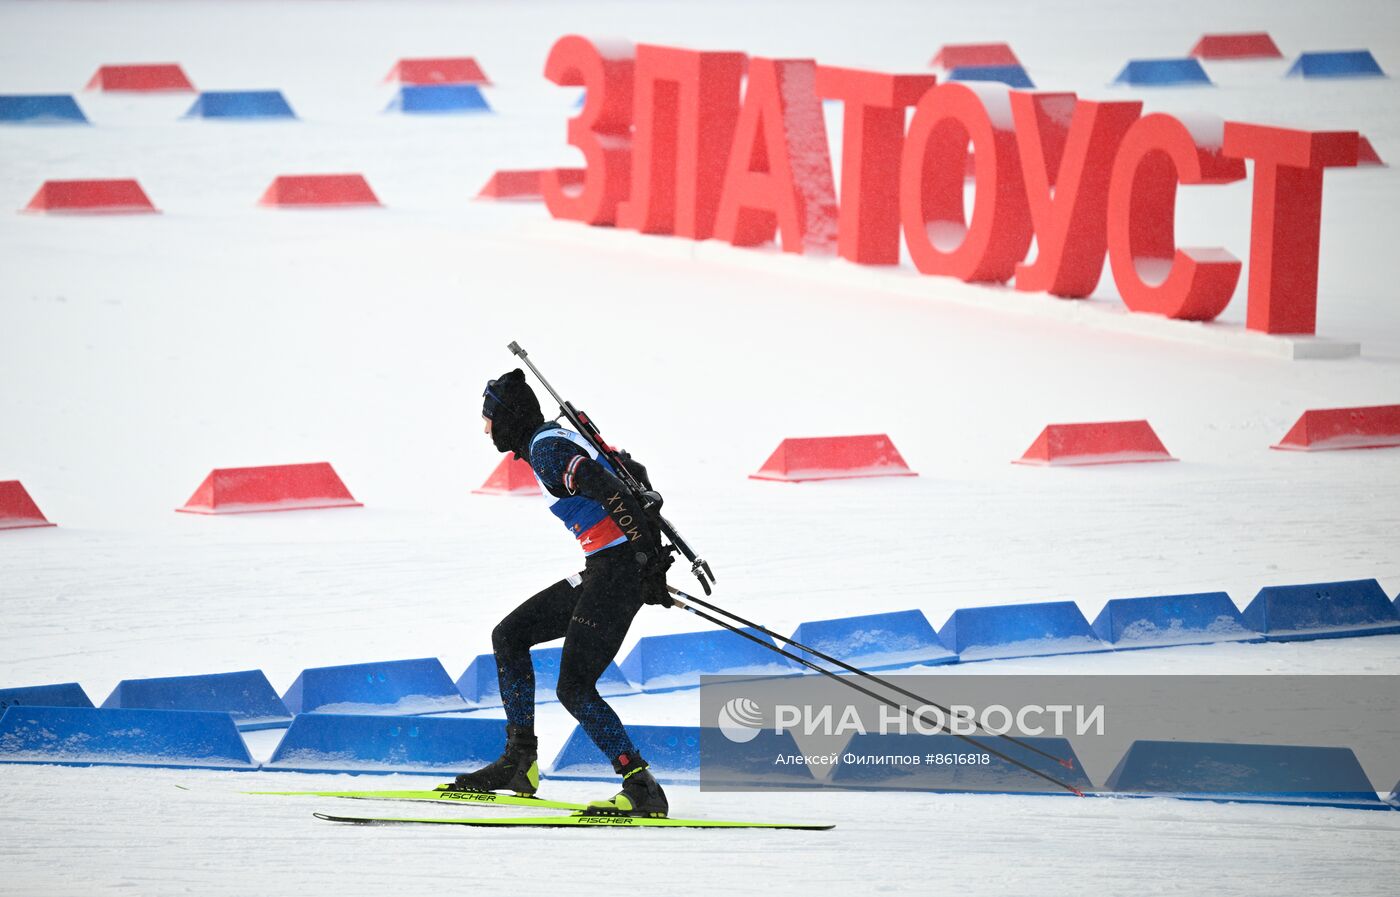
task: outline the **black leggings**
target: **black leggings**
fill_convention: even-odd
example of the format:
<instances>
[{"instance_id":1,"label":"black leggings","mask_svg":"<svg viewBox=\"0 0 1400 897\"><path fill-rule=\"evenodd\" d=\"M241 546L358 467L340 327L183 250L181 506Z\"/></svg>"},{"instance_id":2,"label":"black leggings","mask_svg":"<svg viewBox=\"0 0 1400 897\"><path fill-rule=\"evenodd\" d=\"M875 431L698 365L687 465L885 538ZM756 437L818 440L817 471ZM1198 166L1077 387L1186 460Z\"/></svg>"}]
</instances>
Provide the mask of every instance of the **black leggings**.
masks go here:
<instances>
[{"instance_id":1,"label":"black leggings","mask_svg":"<svg viewBox=\"0 0 1400 897\"><path fill-rule=\"evenodd\" d=\"M564 637L557 689L558 698L594 743L615 765L619 755L636 751L616 712L600 697L595 684L617 654L635 616L643 603L637 566L625 544L587 557L583 574L557 582L523 602L494 628L492 638L502 699L508 720L514 725L532 729L535 722L534 672L529 651L536 644Z\"/></svg>"}]
</instances>

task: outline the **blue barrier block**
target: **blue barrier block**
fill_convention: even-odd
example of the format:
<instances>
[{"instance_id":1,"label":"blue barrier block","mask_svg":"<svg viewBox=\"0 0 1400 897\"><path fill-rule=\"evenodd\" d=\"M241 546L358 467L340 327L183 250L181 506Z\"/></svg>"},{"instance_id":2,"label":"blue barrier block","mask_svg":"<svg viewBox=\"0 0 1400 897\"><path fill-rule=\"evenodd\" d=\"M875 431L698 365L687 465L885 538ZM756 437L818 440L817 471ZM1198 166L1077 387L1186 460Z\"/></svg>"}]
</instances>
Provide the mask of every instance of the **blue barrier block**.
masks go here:
<instances>
[{"instance_id":1,"label":"blue barrier block","mask_svg":"<svg viewBox=\"0 0 1400 897\"><path fill-rule=\"evenodd\" d=\"M952 68L948 76L949 81L985 81L1002 83L1014 88L1034 89L1035 86L1025 69L1019 65L1007 65L1003 66L964 66Z\"/></svg>"},{"instance_id":2,"label":"blue barrier block","mask_svg":"<svg viewBox=\"0 0 1400 897\"><path fill-rule=\"evenodd\" d=\"M475 707L490 707L501 706L498 675L494 655L484 654L476 657L456 683L457 688L467 702ZM558 701L556 691L562 654L562 646L531 649L535 680L535 700L537 704ZM610 663L597 681L598 692L605 697L637 693L637 689L625 677L615 663Z\"/></svg>"},{"instance_id":3,"label":"blue barrier block","mask_svg":"<svg viewBox=\"0 0 1400 897\"><path fill-rule=\"evenodd\" d=\"M1091 627L1099 638L1119 649L1243 641L1260 641L1258 634L1244 625L1240 612L1226 592L1146 597L1110 600L1095 619Z\"/></svg>"},{"instance_id":4,"label":"blue barrier block","mask_svg":"<svg viewBox=\"0 0 1400 897\"><path fill-rule=\"evenodd\" d=\"M281 91L230 91L201 93L184 117L189 118L252 119L261 118L297 118Z\"/></svg>"},{"instance_id":5,"label":"blue barrier block","mask_svg":"<svg viewBox=\"0 0 1400 897\"><path fill-rule=\"evenodd\" d=\"M363 773L400 773L448 775L476 769L499 758L506 741L506 720L477 718L323 714L298 714L263 769L277 771Z\"/></svg>"},{"instance_id":6,"label":"blue barrier block","mask_svg":"<svg viewBox=\"0 0 1400 897\"><path fill-rule=\"evenodd\" d=\"M1241 616L1245 625L1262 634L1269 641L1307 640L1381 634L1400 633L1400 614L1375 579L1262 588Z\"/></svg>"},{"instance_id":7,"label":"blue barrier block","mask_svg":"<svg viewBox=\"0 0 1400 897\"><path fill-rule=\"evenodd\" d=\"M1185 799L1309 805L1364 809L1389 809L1387 804L1381 801L1350 748L1196 742L1134 741L1105 783L1107 790L1123 794L1168 796Z\"/></svg>"},{"instance_id":8,"label":"blue barrier block","mask_svg":"<svg viewBox=\"0 0 1400 897\"><path fill-rule=\"evenodd\" d=\"M856 734L843 750L830 779L831 786L857 790L893 790L941 792L1044 793L1070 795L1069 791L991 754L952 734L914 734ZM994 737L975 737L976 741L1010 756L1084 792L1093 789L1069 741L1061 737L1026 737L1023 741L1073 764L1073 769ZM860 758L886 758L894 756L908 759L903 763L860 762ZM940 758L940 762L926 762L931 755Z\"/></svg>"},{"instance_id":9,"label":"blue barrier block","mask_svg":"<svg viewBox=\"0 0 1400 897\"><path fill-rule=\"evenodd\" d=\"M780 735L765 730L746 743L733 743L717 729L688 726L626 726L637 749L663 784L698 784L703 770L704 785L736 787L767 784L788 787L816 784L809 769L804 766L775 766L773 760L778 754L791 755L800 753L790 733ZM610 762L579 727L575 727L547 774L549 779L615 781L617 777Z\"/></svg>"},{"instance_id":10,"label":"blue barrier block","mask_svg":"<svg viewBox=\"0 0 1400 897\"><path fill-rule=\"evenodd\" d=\"M1396 786L1395 786L1387 799L1387 802L1397 809L1400 809L1400 782L1397 782Z\"/></svg>"},{"instance_id":11,"label":"blue barrier block","mask_svg":"<svg viewBox=\"0 0 1400 897\"><path fill-rule=\"evenodd\" d=\"M1163 86L1196 85L1211 86L1212 83L1198 60L1192 56L1187 58L1130 60L1115 79L1114 83L1138 86Z\"/></svg>"},{"instance_id":12,"label":"blue barrier block","mask_svg":"<svg viewBox=\"0 0 1400 897\"><path fill-rule=\"evenodd\" d=\"M87 124L88 120L72 95L62 94L51 95L0 95L0 122L30 124L61 124L76 123Z\"/></svg>"},{"instance_id":13,"label":"blue barrier block","mask_svg":"<svg viewBox=\"0 0 1400 897\"><path fill-rule=\"evenodd\" d=\"M290 713L401 714L417 714L451 712L470 709L437 657L408 660L380 662L305 669L283 696L283 702Z\"/></svg>"},{"instance_id":14,"label":"blue barrier block","mask_svg":"<svg viewBox=\"0 0 1400 897\"><path fill-rule=\"evenodd\" d=\"M409 114L489 113L493 112L478 86L463 84L443 84L445 85L402 86L385 111L398 111Z\"/></svg>"},{"instance_id":15,"label":"blue barrier block","mask_svg":"<svg viewBox=\"0 0 1400 897\"><path fill-rule=\"evenodd\" d=\"M102 708L130 708L221 711L231 714L240 731L248 731L284 727L290 724L292 717L261 669L228 673L144 679L122 680L103 703Z\"/></svg>"},{"instance_id":16,"label":"blue barrier block","mask_svg":"<svg viewBox=\"0 0 1400 897\"><path fill-rule=\"evenodd\" d=\"M230 714L217 712L59 707L10 706L0 718L0 762L83 766L100 765L252 770L257 768Z\"/></svg>"},{"instance_id":17,"label":"blue barrier block","mask_svg":"<svg viewBox=\"0 0 1400 897\"><path fill-rule=\"evenodd\" d=\"M63 683L59 684L0 689L0 712L11 706L90 707L95 706L78 683Z\"/></svg>"},{"instance_id":18,"label":"blue barrier block","mask_svg":"<svg viewBox=\"0 0 1400 897\"><path fill-rule=\"evenodd\" d=\"M957 609L938 633L941 641L963 661L1106 651L1111 649L1097 638L1075 603L1067 601Z\"/></svg>"},{"instance_id":19,"label":"blue barrier block","mask_svg":"<svg viewBox=\"0 0 1400 897\"><path fill-rule=\"evenodd\" d=\"M1287 72L1287 76L1299 76L1306 78L1383 77L1386 76L1370 51L1364 50L1329 52L1306 52L1301 54Z\"/></svg>"},{"instance_id":20,"label":"blue barrier block","mask_svg":"<svg viewBox=\"0 0 1400 897\"><path fill-rule=\"evenodd\" d=\"M957 656L939 641L938 636L920 610L900 611L802 623L792 634L792 639L831 656L867 670L879 670L923 664L927 665L957 662ZM794 653L815 661L817 657L791 647Z\"/></svg>"},{"instance_id":21,"label":"blue barrier block","mask_svg":"<svg viewBox=\"0 0 1400 897\"><path fill-rule=\"evenodd\" d=\"M643 637L620 665L622 673L645 693L663 692L699 686L701 675L751 675L755 676L791 674L802 671L800 665L736 634L722 630L707 631ZM772 639L753 630L745 630L767 644L774 644Z\"/></svg>"}]
</instances>

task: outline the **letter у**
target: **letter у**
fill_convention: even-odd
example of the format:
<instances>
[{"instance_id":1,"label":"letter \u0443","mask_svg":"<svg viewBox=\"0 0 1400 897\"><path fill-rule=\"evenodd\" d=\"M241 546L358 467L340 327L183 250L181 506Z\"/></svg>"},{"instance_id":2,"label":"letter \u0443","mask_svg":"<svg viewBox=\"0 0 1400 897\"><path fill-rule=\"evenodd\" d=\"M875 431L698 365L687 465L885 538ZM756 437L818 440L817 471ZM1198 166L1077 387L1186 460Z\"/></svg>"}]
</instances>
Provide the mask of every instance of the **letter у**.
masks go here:
<instances>
[{"instance_id":1,"label":"letter \u0443","mask_svg":"<svg viewBox=\"0 0 1400 897\"><path fill-rule=\"evenodd\" d=\"M1020 291L1047 292L1060 297L1079 298L1090 296L1100 280L1107 246L1106 225L1109 181L1115 155L1126 131L1140 117L1142 102L1093 102L1076 100L1075 95L1015 92L1010 95L1023 174L1037 250L1035 262L1015 266L1015 288Z\"/></svg>"}]
</instances>

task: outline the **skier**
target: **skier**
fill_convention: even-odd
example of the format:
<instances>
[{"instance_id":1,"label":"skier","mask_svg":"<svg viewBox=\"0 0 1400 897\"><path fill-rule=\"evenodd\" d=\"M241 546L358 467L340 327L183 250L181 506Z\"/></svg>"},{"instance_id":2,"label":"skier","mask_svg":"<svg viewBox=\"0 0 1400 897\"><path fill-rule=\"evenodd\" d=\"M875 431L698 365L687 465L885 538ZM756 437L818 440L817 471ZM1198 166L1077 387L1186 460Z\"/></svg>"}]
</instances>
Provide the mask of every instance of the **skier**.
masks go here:
<instances>
[{"instance_id":1,"label":"skier","mask_svg":"<svg viewBox=\"0 0 1400 897\"><path fill-rule=\"evenodd\" d=\"M487 383L482 411L486 431L498 450L529 462L544 489L556 499L550 508L577 540L585 555L585 570L553 584L522 603L494 628L492 638L502 700L508 720L506 745L502 756L485 768L457 776L450 790L477 791L508 790L531 796L538 789L537 739L534 729L534 673L530 653L531 646L564 636L557 689L558 698L622 778L621 791L609 800L590 803L590 812L664 818L668 811L668 800L613 709L599 695L595 682L613 660L642 604L671 605L664 575L673 558L661 543L659 530L608 463L582 435L544 419L537 398L519 368ZM652 489L644 466L620 452L623 465L648 490Z\"/></svg>"}]
</instances>

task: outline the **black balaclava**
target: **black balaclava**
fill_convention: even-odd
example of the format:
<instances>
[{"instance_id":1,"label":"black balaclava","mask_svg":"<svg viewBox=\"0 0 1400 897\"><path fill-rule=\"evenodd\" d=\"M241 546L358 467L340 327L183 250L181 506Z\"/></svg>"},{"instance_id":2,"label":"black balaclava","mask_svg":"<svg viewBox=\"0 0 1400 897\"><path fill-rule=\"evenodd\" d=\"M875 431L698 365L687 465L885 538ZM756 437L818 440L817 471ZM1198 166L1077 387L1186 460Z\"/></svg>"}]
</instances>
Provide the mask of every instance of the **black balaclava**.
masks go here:
<instances>
[{"instance_id":1,"label":"black balaclava","mask_svg":"<svg viewBox=\"0 0 1400 897\"><path fill-rule=\"evenodd\" d=\"M544 422L539 403L522 370L517 368L488 383L484 392L483 416L492 421L491 437L496 448L502 453L513 452L522 459L527 458L529 438Z\"/></svg>"}]
</instances>

